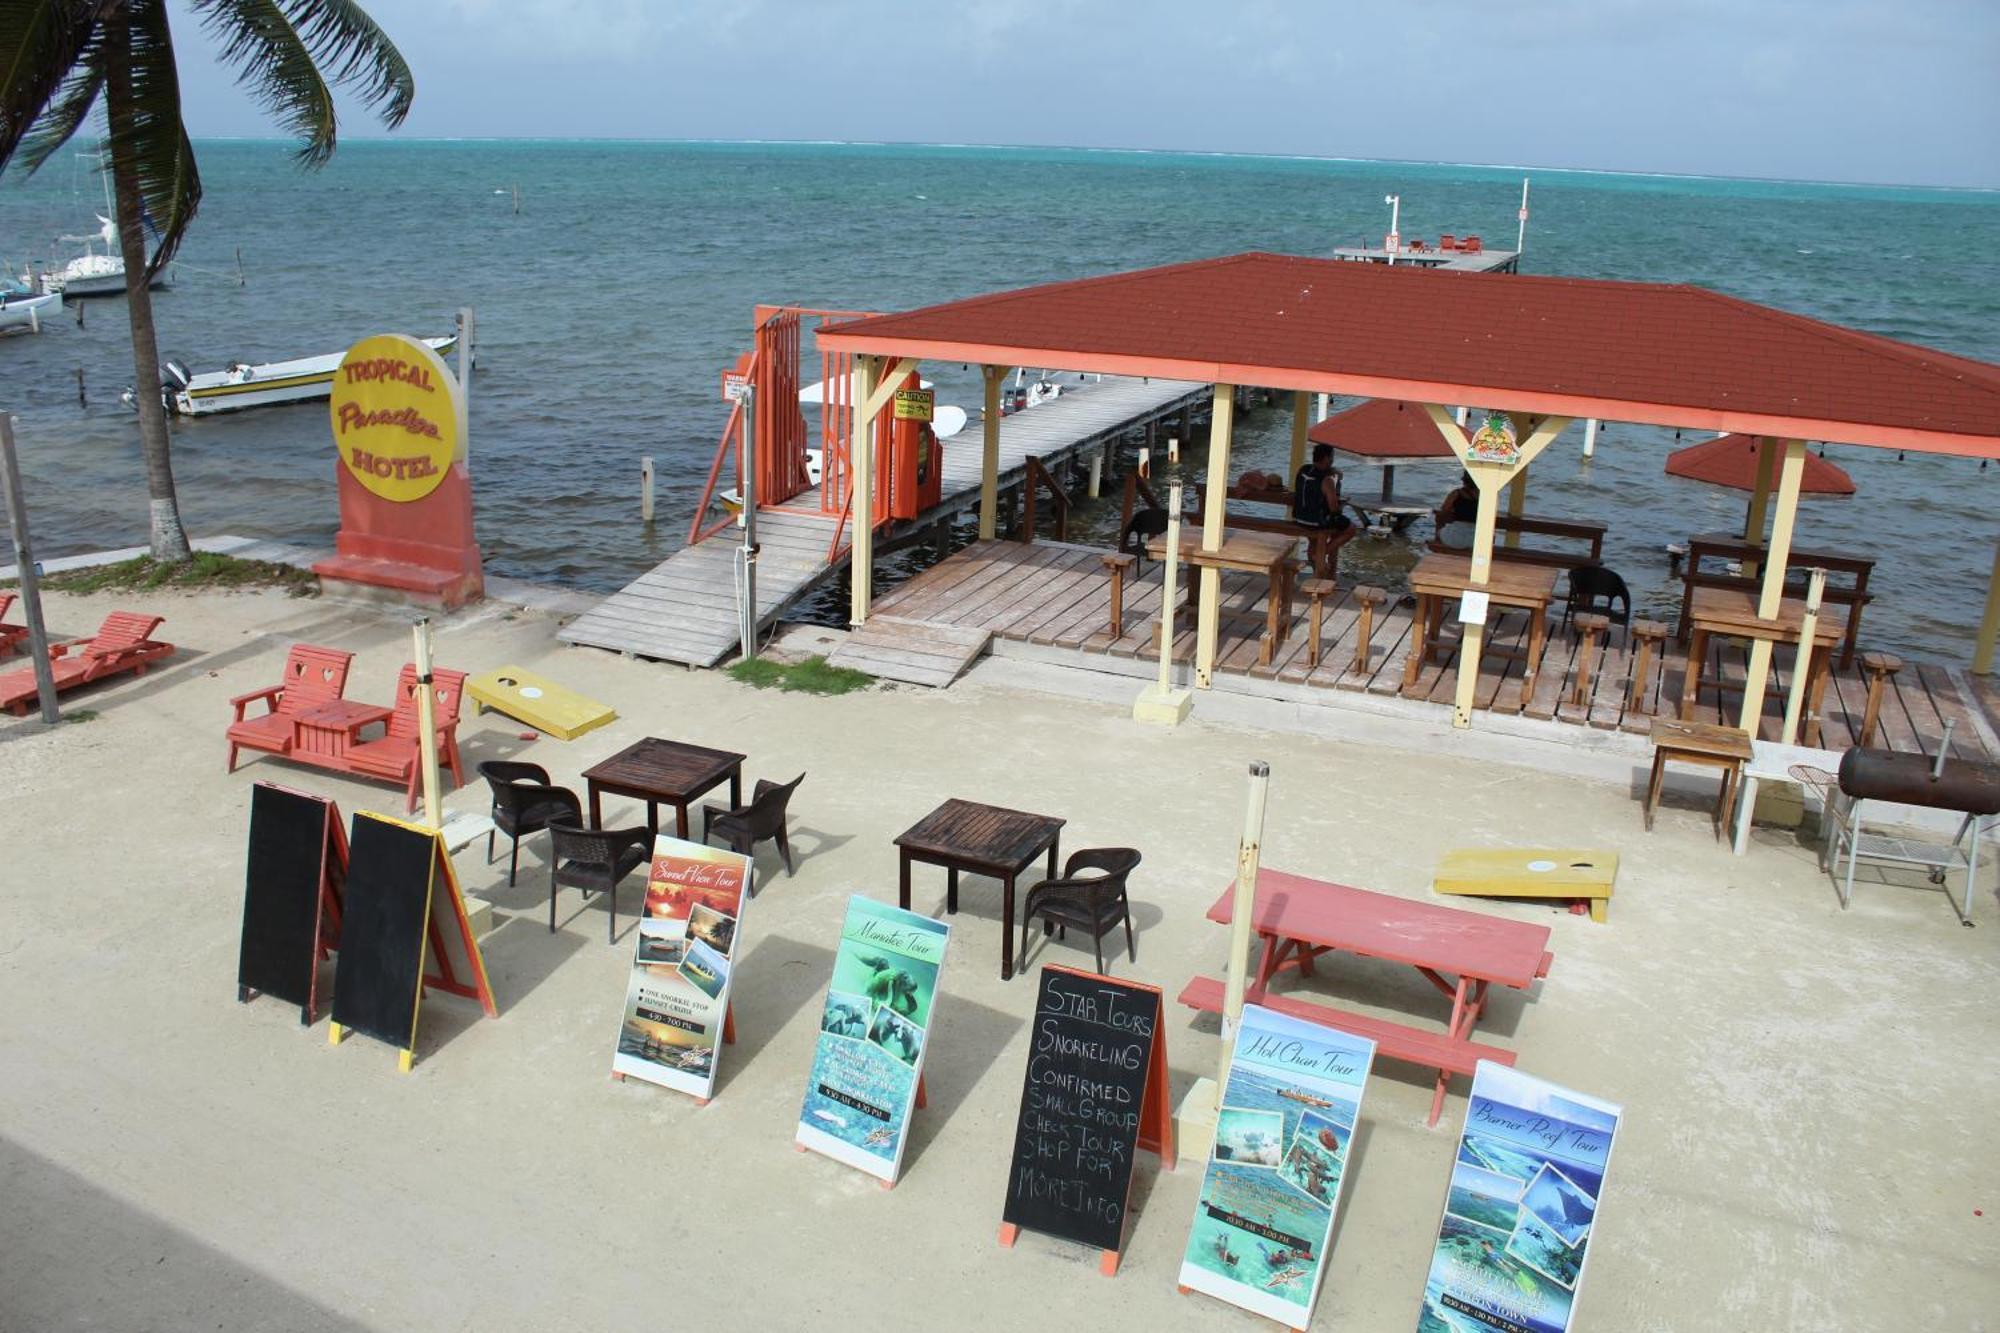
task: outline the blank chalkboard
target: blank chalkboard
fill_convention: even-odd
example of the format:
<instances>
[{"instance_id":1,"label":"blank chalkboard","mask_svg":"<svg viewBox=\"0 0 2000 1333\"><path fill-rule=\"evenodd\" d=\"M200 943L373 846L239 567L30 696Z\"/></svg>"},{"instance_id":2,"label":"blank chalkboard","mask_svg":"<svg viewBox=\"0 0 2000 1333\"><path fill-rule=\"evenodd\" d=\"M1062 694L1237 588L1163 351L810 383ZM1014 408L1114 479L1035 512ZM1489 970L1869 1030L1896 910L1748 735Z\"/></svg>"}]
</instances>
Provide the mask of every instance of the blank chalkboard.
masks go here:
<instances>
[{"instance_id":1,"label":"blank chalkboard","mask_svg":"<svg viewBox=\"0 0 2000 1333\"><path fill-rule=\"evenodd\" d=\"M1042 970L1013 1152L1009 1165L1004 1222L1112 1251L1121 1249L1134 1155L1137 1149L1160 1014L1159 990L1047 965Z\"/></svg>"},{"instance_id":2,"label":"blank chalkboard","mask_svg":"<svg viewBox=\"0 0 2000 1333\"><path fill-rule=\"evenodd\" d=\"M439 844L435 832L359 813L353 821L336 990L332 1010L332 1022L406 1050L413 1048L421 972Z\"/></svg>"},{"instance_id":3,"label":"blank chalkboard","mask_svg":"<svg viewBox=\"0 0 2000 1333\"><path fill-rule=\"evenodd\" d=\"M327 799L259 782L253 786L238 975L239 999L247 999L252 990L301 1006L301 1022L311 1022L321 925L322 886L329 874L338 882L339 867L333 862L337 812Z\"/></svg>"}]
</instances>

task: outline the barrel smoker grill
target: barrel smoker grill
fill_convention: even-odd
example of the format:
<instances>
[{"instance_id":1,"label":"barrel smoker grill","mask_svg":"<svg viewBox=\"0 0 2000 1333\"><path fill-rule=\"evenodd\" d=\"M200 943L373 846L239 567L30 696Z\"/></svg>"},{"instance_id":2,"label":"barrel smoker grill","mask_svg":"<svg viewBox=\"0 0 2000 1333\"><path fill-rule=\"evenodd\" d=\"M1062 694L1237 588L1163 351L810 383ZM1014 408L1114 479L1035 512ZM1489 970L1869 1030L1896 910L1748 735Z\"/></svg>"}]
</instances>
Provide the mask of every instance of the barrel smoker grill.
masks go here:
<instances>
[{"instance_id":1,"label":"barrel smoker grill","mask_svg":"<svg viewBox=\"0 0 2000 1333\"><path fill-rule=\"evenodd\" d=\"M1982 835L2000 812L2000 765L1948 758L1950 726L1935 758L1879 749L1850 748L1840 762L1837 786L1850 803L1845 819L1850 843L1843 907L1851 895L1854 861L1863 858L1925 867L1934 883L1942 884L1949 869L1962 869L1966 878L1960 916L1970 926L1972 887L1978 873ZM1963 818L1950 845L1862 832L1863 806L1869 800L1959 813Z\"/></svg>"}]
</instances>

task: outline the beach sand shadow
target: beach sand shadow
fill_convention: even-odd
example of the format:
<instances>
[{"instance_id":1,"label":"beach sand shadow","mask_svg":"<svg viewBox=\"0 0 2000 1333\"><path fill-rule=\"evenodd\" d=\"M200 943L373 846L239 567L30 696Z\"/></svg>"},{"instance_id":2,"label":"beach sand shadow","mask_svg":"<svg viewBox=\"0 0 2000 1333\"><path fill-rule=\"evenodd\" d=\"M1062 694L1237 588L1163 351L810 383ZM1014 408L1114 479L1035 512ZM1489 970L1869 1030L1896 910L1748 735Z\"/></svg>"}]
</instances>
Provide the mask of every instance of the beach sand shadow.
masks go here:
<instances>
[{"instance_id":1,"label":"beach sand shadow","mask_svg":"<svg viewBox=\"0 0 2000 1333\"><path fill-rule=\"evenodd\" d=\"M722 1054L715 1094L719 1098L771 1041L801 1010L818 1008L834 968L835 956L833 950L780 935L765 935L737 964L738 969L748 968L756 984L732 989L737 1041ZM806 1081L802 1070L800 1077L801 1096Z\"/></svg>"},{"instance_id":2,"label":"beach sand shadow","mask_svg":"<svg viewBox=\"0 0 2000 1333\"><path fill-rule=\"evenodd\" d=\"M957 995L948 995L937 1009L922 1073L929 1101L924 1109L913 1112L903 1165L905 1175L914 1166L953 1112L965 1103L980 1081L997 1070L997 1056L1027 1021L1026 1017L1008 1013ZM1019 1071L998 1069L1000 1077Z\"/></svg>"}]
</instances>

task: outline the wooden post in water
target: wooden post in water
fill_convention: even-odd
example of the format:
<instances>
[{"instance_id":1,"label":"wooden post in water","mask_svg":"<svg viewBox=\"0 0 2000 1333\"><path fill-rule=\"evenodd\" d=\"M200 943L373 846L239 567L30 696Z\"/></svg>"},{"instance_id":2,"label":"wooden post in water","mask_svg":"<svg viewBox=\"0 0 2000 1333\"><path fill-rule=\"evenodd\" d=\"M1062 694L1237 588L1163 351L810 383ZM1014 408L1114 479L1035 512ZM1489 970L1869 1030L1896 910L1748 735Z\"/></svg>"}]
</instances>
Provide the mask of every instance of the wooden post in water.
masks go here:
<instances>
[{"instance_id":1,"label":"wooden post in water","mask_svg":"<svg viewBox=\"0 0 2000 1333\"><path fill-rule=\"evenodd\" d=\"M413 624L413 656L419 693L417 700L418 722L420 734L419 747L426 824L433 829L441 827L438 764L430 621L428 617L418 617Z\"/></svg>"},{"instance_id":2,"label":"wooden post in water","mask_svg":"<svg viewBox=\"0 0 2000 1333\"><path fill-rule=\"evenodd\" d=\"M39 596L39 572L34 562L24 496L22 490L11 414L0 412L0 489L4 489L25 618L29 633L30 654L42 721L51 725L60 721L47 637Z\"/></svg>"},{"instance_id":3,"label":"wooden post in water","mask_svg":"<svg viewBox=\"0 0 2000 1333\"><path fill-rule=\"evenodd\" d=\"M641 490L641 515L643 524L653 524L655 512L655 471L653 457L649 455L641 457L640 464Z\"/></svg>"},{"instance_id":4,"label":"wooden post in water","mask_svg":"<svg viewBox=\"0 0 2000 1333\"><path fill-rule=\"evenodd\" d=\"M475 359L474 354L475 326L473 309L468 307L460 309L457 316L456 371L461 387L461 398L469 412L470 386Z\"/></svg>"},{"instance_id":5,"label":"wooden post in water","mask_svg":"<svg viewBox=\"0 0 2000 1333\"><path fill-rule=\"evenodd\" d=\"M984 364L981 368L983 390L982 451L980 504L978 533L980 540L992 540L997 532L999 439L1001 421L1000 396L1008 367Z\"/></svg>"}]
</instances>

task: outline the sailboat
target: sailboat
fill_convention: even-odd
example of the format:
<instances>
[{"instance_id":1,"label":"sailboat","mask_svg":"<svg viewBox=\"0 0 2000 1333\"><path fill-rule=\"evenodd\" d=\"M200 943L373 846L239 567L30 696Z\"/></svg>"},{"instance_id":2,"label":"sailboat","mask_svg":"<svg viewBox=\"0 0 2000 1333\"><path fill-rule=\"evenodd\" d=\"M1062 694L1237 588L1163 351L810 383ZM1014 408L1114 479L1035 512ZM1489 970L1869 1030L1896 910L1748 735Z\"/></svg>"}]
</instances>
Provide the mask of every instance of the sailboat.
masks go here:
<instances>
[{"instance_id":1,"label":"sailboat","mask_svg":"<svg viewBox=\"0 0 2000 1333\"><path fill-rule=\"evenodd\" d=\"M106 213L95 215L100 225L96 232L88 235L63 235L56 238L60 242L84 244L84 253L69 260L59 269L53 267L39 275L38 282L25 273L22 282L42 292L57 292L71 298L123 295L125 291L125 269L118 227L109 213L114 213L109 169L104 163L102 153L77 155L95 159L103 182ZM153 274L148 286L153 289L165 289L171 285L166 271ZM101 254L95 247L102 244Z\"/></svg>"}]
</instances>

